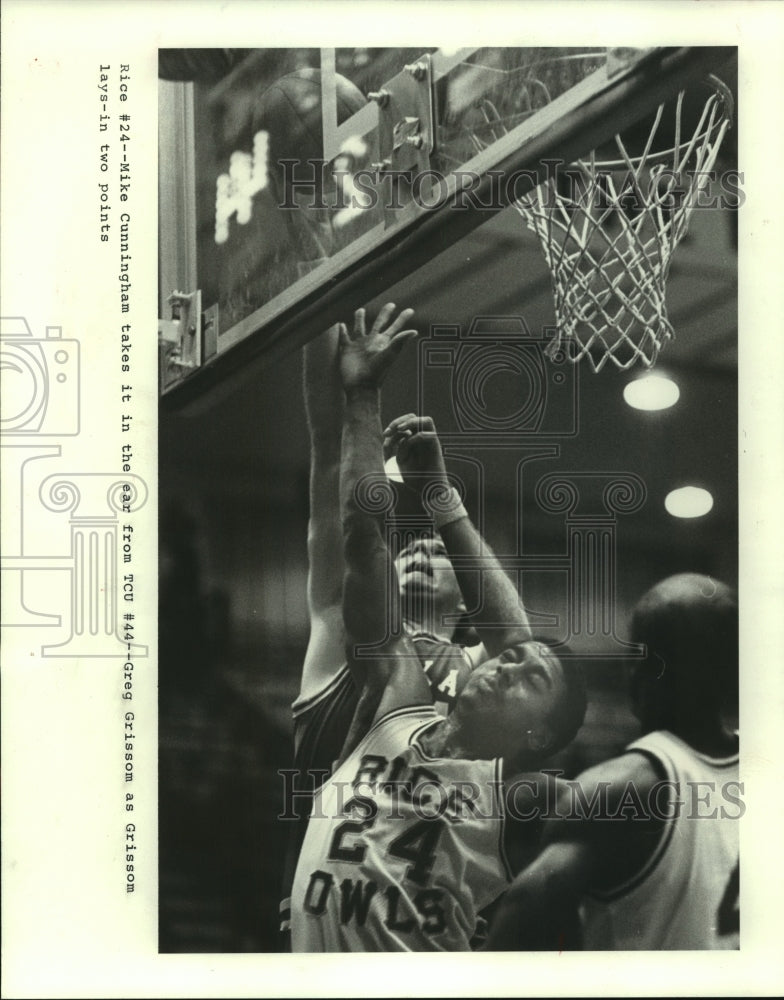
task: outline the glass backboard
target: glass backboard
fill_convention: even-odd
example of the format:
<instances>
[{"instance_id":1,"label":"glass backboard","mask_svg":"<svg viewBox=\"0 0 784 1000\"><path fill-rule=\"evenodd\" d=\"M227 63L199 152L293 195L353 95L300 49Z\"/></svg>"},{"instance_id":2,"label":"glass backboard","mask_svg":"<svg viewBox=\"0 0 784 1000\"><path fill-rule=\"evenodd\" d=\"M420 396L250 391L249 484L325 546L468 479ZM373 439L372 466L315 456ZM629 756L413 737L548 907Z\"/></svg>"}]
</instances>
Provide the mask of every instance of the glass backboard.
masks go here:
<instances>
[{"instance_id":1,"label":"glass backboard","mask_svg":"<svg viewBox=\"0 0 784 1000\"><path fill-rule=\"evenodd\" d=\"M166 50L160 58L160 294L161 390L171 401L191 397L256 357L292 349L393 282L536 184L547 157L575 158L646 113L688 79L712 69L723 49L471 48L422 48Z\"/></svg>"}]
</instances>

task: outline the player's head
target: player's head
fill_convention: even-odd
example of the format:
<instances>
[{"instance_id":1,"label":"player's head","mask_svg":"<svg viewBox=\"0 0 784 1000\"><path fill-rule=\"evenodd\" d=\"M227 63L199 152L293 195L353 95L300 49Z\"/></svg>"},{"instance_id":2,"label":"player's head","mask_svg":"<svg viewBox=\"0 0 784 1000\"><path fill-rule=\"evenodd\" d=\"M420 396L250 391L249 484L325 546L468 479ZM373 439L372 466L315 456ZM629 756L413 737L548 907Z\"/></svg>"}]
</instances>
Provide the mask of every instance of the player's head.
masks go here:
<instances>
[{"instance_id":1,"label":"player's head","mask_svg":"<svg viewBox=\"0 0 784 1000\"><path fill-rule=\"evenodd\" d=\"M416 537L400 550L395 560L404 617L414 622L440 630L451 631L451 627L443 623L444 615L457 615L466 610L454 570L440 535L436 531Z\"/></svg>"},{"instance_id":2,"label":"player's head","mask_svg":"<svg viewBox=\"0 0 784 1000\"><path fill-rule=\"evenodd\" d=\"M586 688L581 668L566 647L559 646L558 651L538 639L516 644L474 670L458 700L454 712L467 751L479 758L502 756L520 768L533 768L569 743L582 723L586 708Z\"/></svg>"},{"instance_id":3,"label":"player's head","mask_svg":"<svg viewBox=\"0 0 784 1000\"><path fill-rule=\"evenodd\" d=\"M646 657L632 666L632 692L633 706L645 730L664 728L676 730L704 726L724 713L733 713L737 708L738 680L738 607L736 593L724 583L700 574L684 573L660 581L644 594L633 611L631 632L633 641L645 645Z\"/></svg>"}]
</instances>

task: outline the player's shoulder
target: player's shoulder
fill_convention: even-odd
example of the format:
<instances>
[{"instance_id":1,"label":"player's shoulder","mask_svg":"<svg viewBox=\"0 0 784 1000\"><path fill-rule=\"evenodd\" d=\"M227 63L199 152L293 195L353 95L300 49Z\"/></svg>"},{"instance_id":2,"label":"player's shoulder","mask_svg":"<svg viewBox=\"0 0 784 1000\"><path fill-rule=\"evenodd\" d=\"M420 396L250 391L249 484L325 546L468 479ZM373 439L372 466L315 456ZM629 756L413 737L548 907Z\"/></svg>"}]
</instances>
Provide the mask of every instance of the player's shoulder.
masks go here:
<instances>
[{"instance_id":1,"label":"player's shoulder","mask_svg":"<svg viewBox=\"0 0 784 1000\"><path fill-rule=\"evenodd\" d=\"M418 630L410 632L409 637L425 668L435 662L472 670L487 658L487 653L484 646L480 643L472 646L467 646L446 638L437 636L425 631Z\"/></svg>"},{"instance_id":2,"label":"player's shoulder","mask_svg":"<svg viewBox=\"0 0 784 1000\"><path fill-rule=\"evenodd\" d=\"M621 794L631 783L642 793L647 794L666 776L666 772L655 756L636 748L629 748L618 755L592 766L581 772L575 780L585 790L602 788L606 787L616 795ZM568 786L569 782L562 784Z\"/></svg>"},{"instance_id":3,"label":"player's shoulder","mask_svg":"<svg viewBox=\"0 0 784 1000\"><path fill-rule=\"evenodd\" d=\"M573 779L559 781L557 787L556 808L547 815L550 819L586 820L589 827L610 817L623 819L650 820L655 818L649 806L666 776L666 772L656 758L635 750L630 749L586 769ZM583 835L590 836L588 829L583 829ZM578 832L573 826L572 833Z\"/></svg>"},{"instance_id":4,"label":"player's shoulder","mask_svg":"<svg viewBox=\"0 0 784 1000\"><path fill-rule=\"evenodd\" d=\"M659 794L665 774L655 759L634 750L629 750L588 768L573 779L558 781L555 804L544 817L542 836L544 844L566 841L590 844L611 870L617 863L617 851L627 850L634 853L633 846L640 840L639 849L643 853L649 850L652 837L654 842L663 823L662 798Z\"/></svg>"},{"instance_id":5,"label":"player's shoulder","mask_svg":"<svg viewBox=\"0 0 784 1000\"><path fill-rule=\"evenodd\" d=\"M442 723L443 719L432 705L415 702L396 704L386 710L380 710L365 734L348 756L358 759L365 759L369 753L372 756L380 754L388 756L393 754L407 758L412 753L417 759L421 759L418 737L435 724Z\"/></svg>"},{"instance_id":6,"label":"player's shoulder","mask_svg":"<svg viewBox=\"0 0 784 1000\"><path fill-rule=\"evenodd\" d=\"M566 779L557 772L547 771L504 775L505 794L508 802L513 803L514 810L519 811L536 809L540 815L558 816L561 812L559 808L564 802L573 798L575 788L579 787L584 795L599 791L617 797L632 785L642 793L647 793L656 787L666 775L654 757L630 748L619 755L585 769L576 778Z\"/></svg>"},{"instance_id":7,"label":"player's shoulder","mask_svg":"<svg viewBox=\"0 0 784 1000\"><path fill-rule=\"evenodd\" d=\"M457 655L462 654L462 647L448 639L420 629L413 629L404 633L417 651L422 655L434 654Z\"/></svg>"},{"instance_id":8,"label":"player's shoulder","mask_svg":"<svg viewBox=\"0 0 784 1000\"><path fill-rule=\"evenodd\" d=\"M557 780L546 812L541 817L540 848L565 847L580 851L588 884L597 891L616 885L642 868L654 851L662 836L664 817L662 797L658 794L662 784L662 773L654 758L633 750L629 750L586 769L575 778Z\"/></svg>"}]
</instances>

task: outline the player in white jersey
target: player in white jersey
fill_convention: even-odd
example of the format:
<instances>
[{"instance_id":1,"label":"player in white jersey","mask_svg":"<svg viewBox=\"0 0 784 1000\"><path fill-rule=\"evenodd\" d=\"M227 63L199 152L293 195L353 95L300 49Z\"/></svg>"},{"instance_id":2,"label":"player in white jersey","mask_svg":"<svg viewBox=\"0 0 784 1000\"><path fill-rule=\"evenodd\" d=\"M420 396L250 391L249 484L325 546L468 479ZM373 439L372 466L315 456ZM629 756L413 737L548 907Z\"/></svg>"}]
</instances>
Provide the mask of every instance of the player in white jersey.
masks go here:
<instances>
[{"instance_id":1,"label":"player in white jersey","mask_svg":"<svg viewBox=\"0 0 784 1000\"><path fill-rule=\"evenodd\" d=\"M407 416L386 429L405 476L425 472L430 485L442 487L433 518L450 555L482 560L482 574L454 567L471 607L494 608L494 628L486 633L492 658L474 670L446 719L434 711L431 690L408 631L394 628L393 605L400 600L400 579L418 573L403 561L396 568L376 514L363 503L361 485L370 476L383 477L379 385L390 363L411 332L375 327L366 335L363 311L357 313L353 335L342 329L340 363L346 398L342 445L341 488L346 574L342 598L350 667L364 683L360 707L372 706L372 726L317 793L297 867L291 902L293 951L468 949L480 909L500 894L534 841L531 820L548 794L548 782L526 773L568 742L582 721L586 701L580 675L533 638L518 593L480 537L449 486L437 437L429 419Z\"/></svg>"},{"instance_id":2,"label":"player in white jersey","mask_svg":"<svg viewBox=\"0 0 784 1000\"><path fill-rule=\"evenodd\" d=\"M375 710L367 698L357 716L358 688L346 661L342 603L344 567L339 488L344 399L337 358L338 330L335 326L305 346L303 353L303 390L310 441L310 514L308 528L309 570L307 588L310 633L298 695L292 707L294 718L294 765L287 777L288 814L299 816L292 824L284 869L281 909L282 950L288 949L289 890L310 807L308 792L367 728ZM428 677L437 710L443 714L450 712L472 669L488 656L482 641L467 647L454 641L454 620L465 608L465 602L443 541L436 535L415 537L397 556L405 627ZM373 329L400 331L412 316L413 310L404 310L395 317L395 305L387 304L378 314ZM387 438L388 452L396 451L412 417L403 417L389 425ZM488 620L499 620L500 609L492 604L492 594L484 612ZM481 616L476 623L479 640L483 638ZM404 448L398 459L405 470L407 466Z\"/></svg>"},{"instance_id":3,"label":"player in white jersey","mask_svg":"<svg viewBox=\"0 0 784 1000\"><path fill-rule=\"evenodd\" d=\"M648 656L635 668L632 679L633 706L645 732L621 756L588 770L563 790L556 817L545 824L542 853L517 879L496 917L486 946L491 949L557 948L565 916L578 903L582 918L582 947L587 950L732 949L739 947L739 884L738 821L744 810L738 777L737 692L738 612L735 594L728 586L699 574L680 574L656 584L639 602L633 615L632 638L646 647Z\"/></svg>"}]
</instances>

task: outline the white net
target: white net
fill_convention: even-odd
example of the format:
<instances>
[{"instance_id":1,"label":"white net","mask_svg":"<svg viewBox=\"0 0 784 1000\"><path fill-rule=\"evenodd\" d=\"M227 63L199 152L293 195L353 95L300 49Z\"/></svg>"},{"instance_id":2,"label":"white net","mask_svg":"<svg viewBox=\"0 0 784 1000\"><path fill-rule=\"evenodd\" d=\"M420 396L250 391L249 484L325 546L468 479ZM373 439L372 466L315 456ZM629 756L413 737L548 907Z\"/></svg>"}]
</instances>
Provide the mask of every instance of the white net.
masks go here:
<instances>
[{"instance_id":1,"label":"white net","mask_svg":"<svg viewBox=\"0 0 784 1000\"><path fill-rule=\"evenodd\" d=\"M639 361L647 367L653 366L663 345L675 335L667 314L665 287L672 254L687 231L692 212L701 202L716 156L732 117L732 100L728 88L715 77L710 78L711 93L692 132L684 137L683 116L684 92L680 93L670 110L674 120L664 127L665 104L659 107L640 153L631 156L621 136L615 135L618 159L598 159L595 153L552 176L514 204L530 229L538 235L552 276L558 333L548 350L555 354L563 340L572 340L575 349L566 353L575 362L585 358L597 372L609 361L623 370ZM671 126L673 137L664 150L655 150L657 137Z\"/></svg>"}]
</instances>

